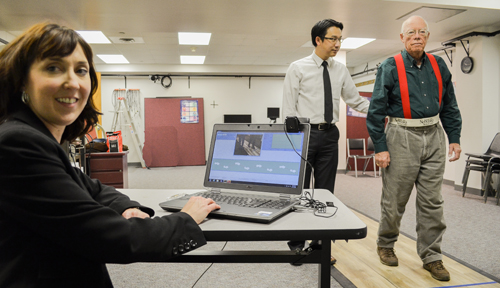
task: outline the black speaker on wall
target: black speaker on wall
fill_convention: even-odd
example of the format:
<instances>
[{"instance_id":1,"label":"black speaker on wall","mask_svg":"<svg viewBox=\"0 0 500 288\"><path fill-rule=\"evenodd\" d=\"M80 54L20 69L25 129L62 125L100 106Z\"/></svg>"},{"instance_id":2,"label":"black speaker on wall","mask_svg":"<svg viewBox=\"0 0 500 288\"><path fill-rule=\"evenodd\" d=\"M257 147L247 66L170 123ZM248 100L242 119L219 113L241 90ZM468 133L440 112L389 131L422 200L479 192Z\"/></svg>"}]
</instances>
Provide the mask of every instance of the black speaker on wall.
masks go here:
<instances>
[{"instance_id":1,"label":"black speaker on wall","mask_svg":"<svg viewBox=\"0 0 500 288\"><path fill-rule=\"evenodd\" d=\"M267 118L270 118L272 120L277 120L275 119L279 118L280 113L279 109L281 108L277 107L268 107L267 110Z\"/></svg>"},{"instance_id":2,"label":"black speaker on wall","mask_svg":"<svg viewBox=\"0 0 500 288\"><path fill-rule=\"evenodd\" d=\"M251 120L251 114L224 114L224 123L252 123Z\"/></svg>"}]
</instances>

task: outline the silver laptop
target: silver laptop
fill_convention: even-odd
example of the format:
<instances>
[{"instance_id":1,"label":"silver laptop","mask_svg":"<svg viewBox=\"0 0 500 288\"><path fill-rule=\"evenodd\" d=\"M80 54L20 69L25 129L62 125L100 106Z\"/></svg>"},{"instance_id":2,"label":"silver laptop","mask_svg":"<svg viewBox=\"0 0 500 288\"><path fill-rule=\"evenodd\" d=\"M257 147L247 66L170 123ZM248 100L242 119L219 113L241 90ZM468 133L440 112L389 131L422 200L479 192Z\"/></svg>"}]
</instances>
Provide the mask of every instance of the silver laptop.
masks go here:
<instances>
[{"instance_id":1,"label":"silver laptop","mask_svg":"<svg viewBox=\"0 0 500 288\"><path fill-rule=\"evenodd\" d=\"M214 199L220 205L221 209L211 212L208 217L214 217L256 222L269 223L291 211L294 205L298 204L303 187L310 130L310 124L299 124L299 132L293 133L285 133L284 124L215 124L212 136L204 183L206 190L193 194L186 195L160 203L161 207L168 211L180 211L191 196L196 195Z\"/></svg>"}]
</instances>

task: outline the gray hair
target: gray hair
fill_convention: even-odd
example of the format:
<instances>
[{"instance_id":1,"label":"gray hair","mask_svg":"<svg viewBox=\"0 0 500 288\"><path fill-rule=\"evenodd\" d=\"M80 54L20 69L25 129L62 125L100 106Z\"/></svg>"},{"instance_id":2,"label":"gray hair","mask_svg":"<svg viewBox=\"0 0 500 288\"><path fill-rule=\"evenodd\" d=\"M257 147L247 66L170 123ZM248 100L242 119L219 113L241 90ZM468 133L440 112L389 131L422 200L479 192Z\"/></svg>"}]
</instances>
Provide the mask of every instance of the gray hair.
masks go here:
<instances>
[{"instance_id":1,"label":"gray hair","mask_svg":"<svg viewBox=\"0 0 500 288\"><path fill-rule=\"evenodd\" d=\"M422 17L418 15L414 15L410 17L403 22L401 28L401 34L405 33L404 32L404 28L407 23L411 19L415 17L418 17L422 19L425 23L427 31L430 31L429 26L426 20Z\"/></svg>"}]
</instances>

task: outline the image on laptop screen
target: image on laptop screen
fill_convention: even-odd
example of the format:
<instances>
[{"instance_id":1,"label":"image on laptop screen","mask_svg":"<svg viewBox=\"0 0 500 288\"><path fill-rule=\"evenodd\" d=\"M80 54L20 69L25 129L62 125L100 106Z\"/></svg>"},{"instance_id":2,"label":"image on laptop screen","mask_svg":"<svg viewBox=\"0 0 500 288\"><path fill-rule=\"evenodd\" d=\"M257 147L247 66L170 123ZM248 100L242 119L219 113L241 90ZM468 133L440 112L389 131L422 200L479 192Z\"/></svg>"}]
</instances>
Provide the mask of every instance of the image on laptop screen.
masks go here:
<instances>
[{"instance_id":1,"label":"image on laptop screen","mask_svg":"<svg viewBox=\"0 0 500 288\"><path fill-rule=\"evenodd\" d=\"M242 125L229 126L225 124L214 128L210 154L205 180L205 186L231 189L300 194L302 190L305 162L301 159L301 155L306 159L308 135L305 131L285 134L282 124L278 124L262 126Z\"/></svg>"}]
</instances>

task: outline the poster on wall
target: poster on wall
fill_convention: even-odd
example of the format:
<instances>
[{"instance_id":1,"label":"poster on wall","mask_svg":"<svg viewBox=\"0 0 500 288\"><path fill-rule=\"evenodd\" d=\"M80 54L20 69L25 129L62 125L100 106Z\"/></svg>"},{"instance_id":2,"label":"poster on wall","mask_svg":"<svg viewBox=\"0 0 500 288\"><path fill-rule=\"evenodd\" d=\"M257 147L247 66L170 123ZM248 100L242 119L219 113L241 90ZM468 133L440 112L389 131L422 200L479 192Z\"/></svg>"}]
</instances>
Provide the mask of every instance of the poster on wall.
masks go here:
<instances>
[{"instance_id":1,"label":"poster on wall","mask_svg":"<svg viewBox=\"0 0 500 288\"><path fill-rule=\"evenodd\" d=\"M180 101L181 123L199 123L198 105L198 101L196 100L182 100Z\"/></svg>"},{"instance_id":2,"label":"poster on wall","mask_svg":"<svg viewBox=\"0 0 500 288\"><path fill-rule=\"evenodd\" d=\"M355 117L366 118L367 116L368 115L357 111L353 109L347 105L347 110L346 112L347 116L351 116ZM367 97L361 96L363 98L367 99L369 102L371 99L371 97Z\"/></svg>"}]
</instances>

